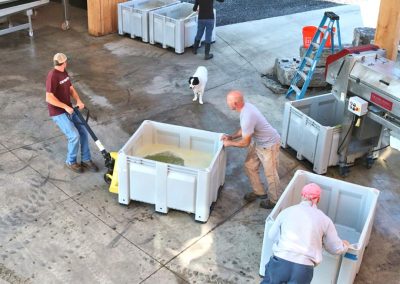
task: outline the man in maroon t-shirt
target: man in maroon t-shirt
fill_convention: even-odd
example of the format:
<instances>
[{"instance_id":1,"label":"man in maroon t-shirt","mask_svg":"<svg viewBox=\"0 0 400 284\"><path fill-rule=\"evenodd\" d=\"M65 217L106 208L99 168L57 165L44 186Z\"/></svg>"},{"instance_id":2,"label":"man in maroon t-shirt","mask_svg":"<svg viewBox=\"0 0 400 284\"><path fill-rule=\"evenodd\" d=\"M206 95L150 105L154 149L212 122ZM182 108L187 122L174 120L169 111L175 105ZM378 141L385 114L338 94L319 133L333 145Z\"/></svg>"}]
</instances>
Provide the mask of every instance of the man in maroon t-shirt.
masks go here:
<instances>
[{"instance_id":1,"label":"man in maroon t-shirt","mask_svg":"<svg viewBox=\"0 0 400 284\"><path fill-rule=\"evenodd\" d=\"M66 167L75 172L80 173L85 169L90 171L97 172L98 168L92 161L89 147L88 134L84 126L81 124L72 107L71 95L80 109L84 109L84 105L71 83L70 78L66 70L67 62L67 57L62 53L58 53L53 57L54 67L48 74L46 81L46 101L48 105L49 114L54 121L67 138L68 142L68 147L66 163ZM80 144L81 148L81 163L77 163L77 156Z\"/></svg>"}]
</instances>

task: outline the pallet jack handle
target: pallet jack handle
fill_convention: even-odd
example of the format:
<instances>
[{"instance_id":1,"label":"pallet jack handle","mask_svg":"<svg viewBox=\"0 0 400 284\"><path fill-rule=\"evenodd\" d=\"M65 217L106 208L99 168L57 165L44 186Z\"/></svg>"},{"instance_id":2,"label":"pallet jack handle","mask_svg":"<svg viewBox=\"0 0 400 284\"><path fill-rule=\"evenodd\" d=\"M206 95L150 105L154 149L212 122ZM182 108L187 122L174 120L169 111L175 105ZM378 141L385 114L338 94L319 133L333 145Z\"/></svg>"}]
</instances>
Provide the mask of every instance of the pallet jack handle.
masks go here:
<instances>
[{"instance_id":1,"label":"pallet jack handle","mask_svg":"<svg viewBox=\"0 0 400 284\"><path fill-rule=\"evenodd\" d=\"M110 154L104 147L91 128L88 123L89 115L89 111L86 107L85 109L87 110L87 115L86 120L83 116L79 109L80 108L76 106L74 107L73 108L75 113L79 119L81 124L85 126L86 129L94 141L96 145L102 154L105 161L105 166L107 169L108 173L112 173L113 172L114 164L114 160L111 156Z\"/></svg>"}]
</instances>

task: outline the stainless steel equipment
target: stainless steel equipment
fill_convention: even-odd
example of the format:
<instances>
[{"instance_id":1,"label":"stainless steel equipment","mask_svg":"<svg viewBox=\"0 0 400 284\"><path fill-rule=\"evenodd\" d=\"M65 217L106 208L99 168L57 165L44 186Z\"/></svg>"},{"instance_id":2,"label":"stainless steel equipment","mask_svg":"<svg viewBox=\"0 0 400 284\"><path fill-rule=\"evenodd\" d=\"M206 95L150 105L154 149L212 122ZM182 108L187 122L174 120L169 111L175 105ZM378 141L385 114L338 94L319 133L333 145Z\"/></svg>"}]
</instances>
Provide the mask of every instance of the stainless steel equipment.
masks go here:
<instances>
[{"instance_id":1,"label":"stainless steel equipment","mask_svg":"<svg viewBox=\"0 0 400 284\"><path fill-rule=\"evenodd\" d=\"M28 18L28 23L21 24L19 25L13 26L9 20L8 28L0 29L0 36L6 34L17 31L25 29L29 29L29 36L33 37L33 31L31 17L33 13L33 9L43 5L49 3L49 0L0 0L0 18L7 18L12 15L18 13L25 12Z\"/></svg>"},{"instance_id":2,"label":"stainless steel equipment","mask_svg":"<svg viewBox=\"0 0 400 284\"><path fill-rule=\"evenodd\" d=\"M327 58L326 73L326 81L332 85L332 92L338 100L343 111L342 131L338 150L340 171L341 176L347 174L349 165L353 164L355 159L367 155L367 167L371 166L374 160L378 155L382 137L383 129L389 129L395 136L400 137L400 69L396 67L394 62L385 58L385 51L373 45L345 49Z\"/></svg>"}]
</instances>

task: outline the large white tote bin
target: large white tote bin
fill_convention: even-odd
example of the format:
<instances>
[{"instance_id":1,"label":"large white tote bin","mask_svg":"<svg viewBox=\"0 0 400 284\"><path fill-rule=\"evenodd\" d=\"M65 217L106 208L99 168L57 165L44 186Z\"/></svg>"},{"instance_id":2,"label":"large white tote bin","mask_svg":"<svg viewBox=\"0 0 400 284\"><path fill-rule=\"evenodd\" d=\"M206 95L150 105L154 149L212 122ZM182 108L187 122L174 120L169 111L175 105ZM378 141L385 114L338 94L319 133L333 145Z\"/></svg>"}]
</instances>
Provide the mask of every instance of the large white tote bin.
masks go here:
<instances>
[{"instance_id":1,"label":"large white tote bin","mask_svg":"<svg viewBox=\"0 0 400 284\"><path fill-rule=\"evenodd\" d=\"M149 42L149 12L156 9L167 6L176 4L181 2L178 0L134 0L118 4L118 31L120 35L126 34L130 34L131 38L141 37L143 42Z\"/></svg>"},{"instance_id":2,"label":"large white tote bin","mask_svg":"<svg viewBox=\"0 0 400 284\"><path fill-rule=\"evenodd\" d=\"M353 283L354 279L360 268L364 252L370 238L379 192L377 189L362 186L323 176L300 170L298 170L288 185L272 211L266 219L259 274L264 276L265 270L265 266L269 260L272 254L272 241L268 237L268 233L279 213L286 208L298 204L301 200L301 190L304 185L312 182L318 184L322 189L321 199L317 207L331 218L338 232L340 238L348 240L352 244L357 244L347 252L344 256L332 255L324 251L322 261L314 270L314 276L311 284L331 283L338 284L349 284Z\"/></svg>"},{"instance_id":3,"label":"large white tote bin","mask_svg":"<svg viewBox=\"0 0 400 284\"><path fill-rule=\"evenodd\" d=\"M210 207L217 199L219 187L224 185L226 164L226 154L220 139L222 134L185 127L156 122L147 120L143 122L138 129L118 153L118 158L119 202L123 204L129 204L130 200L134 200L152 204L155 204L155 210L166 214L169 208L194 213L197 221L206 222L210 214ZM147 159L139 155L140 149L154 145L161 145L168 148L194 152L209 156L206 167L200 168L170 164Z\"/></svg>"},{"instance_id":4,"label":"large white tote bin","mask_svg":"<svg viewBox=\"0 0 400 284\"><path fill-rule=\"evenodd\" d=\"M197 32L197 24L198 18L197 13L193 13L193 4L187 3L180 3L175 5L158 9L150 12L149 18L150 40L150 44L160 43L165 48L170 47L175 48L175 52L179 54L184 53L184 49L193 45L195 36ZM212 42L215 42L215 25L216 21L214 21L214 27L212 35ZM216 12L214 8L214 17L216 17ZM202 40L204 40L205 36L204 33Z\"/></svg>"},{"instance_id":5,"label":"large white tote bin","mask_svg":"<svg viewBox=\"0 0 400 284\"><path fill-rule=\"evenodd\" d=\"M340 104L333 94L328 94L299 100L285 103L285 107L282 130L281 145L284 148L290 147L297 152L297 157L300 161L305 158L313 164L313 171L319 174L326 173L329 166L334 166L338 164L339 158L337 153L341 130L341 124L344 114L343 104Z\"/></svg>"}]
</instances>

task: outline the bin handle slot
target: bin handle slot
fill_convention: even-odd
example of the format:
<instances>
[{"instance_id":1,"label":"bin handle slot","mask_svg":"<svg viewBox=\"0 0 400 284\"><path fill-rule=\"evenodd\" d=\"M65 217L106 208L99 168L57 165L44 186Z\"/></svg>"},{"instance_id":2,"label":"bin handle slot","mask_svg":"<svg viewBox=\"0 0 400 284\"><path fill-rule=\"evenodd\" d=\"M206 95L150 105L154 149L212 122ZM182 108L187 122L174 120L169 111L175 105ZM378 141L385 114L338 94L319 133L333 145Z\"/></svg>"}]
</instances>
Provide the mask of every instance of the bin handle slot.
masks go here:
<instances>
[{"instance_id":1,"label":"bin handle slot","mask_svg":"<svg viewBox=\"0 0 400 284\"><path fill-rule=\"evenodd\" d=\"M390 83L385 81L381 79L380 78L379 82L388 86L390 85Z\"/></svg>"}]
</instances>

